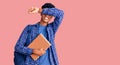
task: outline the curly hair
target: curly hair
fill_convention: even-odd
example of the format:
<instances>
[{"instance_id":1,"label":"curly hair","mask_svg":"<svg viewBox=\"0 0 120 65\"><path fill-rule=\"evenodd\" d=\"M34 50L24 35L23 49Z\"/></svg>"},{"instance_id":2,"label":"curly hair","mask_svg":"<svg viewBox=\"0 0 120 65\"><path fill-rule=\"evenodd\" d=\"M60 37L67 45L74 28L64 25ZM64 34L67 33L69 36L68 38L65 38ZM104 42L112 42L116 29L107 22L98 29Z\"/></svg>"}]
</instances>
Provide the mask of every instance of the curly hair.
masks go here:
<instances>
[{"instance_id":1,"label":"curly hair","mask_svg":"<svg viewBox=\"0 0 120 65\"><path fill-rule=\"evenodd\" d=\"M55 6L51 3L44 3L46 4L42 5L42 9L47 8L55 8Z\"/></svg>"}]
</instances>

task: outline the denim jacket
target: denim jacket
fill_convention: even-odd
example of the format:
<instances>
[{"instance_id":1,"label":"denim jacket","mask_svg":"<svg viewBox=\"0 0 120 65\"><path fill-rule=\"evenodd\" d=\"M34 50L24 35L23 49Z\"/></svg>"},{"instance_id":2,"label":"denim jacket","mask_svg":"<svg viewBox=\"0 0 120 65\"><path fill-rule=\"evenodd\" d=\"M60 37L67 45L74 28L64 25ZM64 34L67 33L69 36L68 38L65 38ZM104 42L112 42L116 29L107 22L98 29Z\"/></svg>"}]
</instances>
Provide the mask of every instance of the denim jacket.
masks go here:
<instances>
[{"instance_id":1,"label":"denim jacket","mask_svg":"<svg viewBox=\"0 0 120 65\"><path fill-rule=\"evenodd\" d=\"M39 22L35 23L37 24L29 25L27 25L24 29L19 38L15 46L14 57L14 64L17 65L25 65L26 56L31 55L33 51L34 50L27 47L39 34ZM58 29L60 24L61 24L63 17L64 13L63 11L56 8L50 8L46 9L43 9L42 14L45 14L50 15L55 17L54 21L51 23L47 25L47 30L48 38L47 38L50 43L51 43L51 47L49 48L50 54L49 54L51 65L59 65L58 59L56 51L55 43L54 42L55 34Z\"/></svg>"}]
</instances>

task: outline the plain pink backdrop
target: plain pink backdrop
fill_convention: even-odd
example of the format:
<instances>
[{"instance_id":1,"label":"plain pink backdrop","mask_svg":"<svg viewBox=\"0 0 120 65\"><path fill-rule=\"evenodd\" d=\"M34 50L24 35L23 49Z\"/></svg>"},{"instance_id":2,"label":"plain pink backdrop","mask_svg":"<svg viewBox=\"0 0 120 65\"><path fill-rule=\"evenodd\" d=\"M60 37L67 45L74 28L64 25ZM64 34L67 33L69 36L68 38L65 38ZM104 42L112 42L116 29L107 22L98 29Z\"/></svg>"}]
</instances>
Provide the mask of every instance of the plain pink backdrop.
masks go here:
<instances>
[{"instance_id":1,"label":"plain pink backdrop","mask_svg":"<svg viewBox=\"0 0 120 65\"><path fill-rule=\"evenodd\" d=\"M64 10L65 14L62 25L60 27L56 35L56 39L55 39L57 50L58 55L59 57L60 65L120 65L120 1L118 0L1 0L0 3L0 65L14 65L13 62L13 57L14 47L24 27L28 24L33 24L39 21L41 19L40 18L39 14L31 14L31 15L27 13L27 9L33 6L35 6L39 7L46 2L51 2L55 4L56 6L57 7L63 10Z\"/></svg>"}]
</instances>

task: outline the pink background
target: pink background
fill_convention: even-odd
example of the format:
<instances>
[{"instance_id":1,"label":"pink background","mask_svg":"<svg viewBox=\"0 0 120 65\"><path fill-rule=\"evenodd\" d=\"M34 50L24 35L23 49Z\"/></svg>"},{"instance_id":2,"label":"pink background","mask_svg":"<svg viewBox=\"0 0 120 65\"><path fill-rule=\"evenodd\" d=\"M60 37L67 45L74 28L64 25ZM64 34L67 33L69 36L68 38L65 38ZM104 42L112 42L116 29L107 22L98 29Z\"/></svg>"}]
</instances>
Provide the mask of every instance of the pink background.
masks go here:
<instances>
[{"instance_id":1,"label":"pink background","mask_svg":"<svg viewBox=\"0 0 120 65\"><path fill-rule=\"evenodd\" d=\"M33 24L39 21L41 19L40 18L39 14L31 14L31 15L27 13L27 9L33 6L35 6L39 7L46 2L50 2L54 3L57 7L64 10L65 14L63 22L58 31L56 35L56 41L55 39L57 50L57 52L59 57L60 65L120 65L120 1L118 0L1 0L0 3L1 7L0 5L0 65L14 65L13 62L13 55L14 47L24 27L28 24Z\"/></svg>"}]
</instances>

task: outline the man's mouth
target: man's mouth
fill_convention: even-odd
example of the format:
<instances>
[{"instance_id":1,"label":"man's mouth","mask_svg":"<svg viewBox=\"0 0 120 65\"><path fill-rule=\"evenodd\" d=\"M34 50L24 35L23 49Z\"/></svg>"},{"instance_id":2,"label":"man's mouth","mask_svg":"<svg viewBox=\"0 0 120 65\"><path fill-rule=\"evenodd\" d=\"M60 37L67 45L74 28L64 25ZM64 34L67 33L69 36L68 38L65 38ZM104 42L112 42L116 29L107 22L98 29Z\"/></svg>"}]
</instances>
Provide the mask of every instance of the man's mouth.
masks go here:
<instances>
[{"instance_id":1,"label":"man's mouth","mask_svg":"<svg viewBox=\"0 0 120 65\"><path fill-rule=\"evenodd\" d=\"M46 16L44 19L44 22L48 22L49 20L48 16L47 18Z\"/></svg>"},{"instance_id":2,"label":"man's mouth","mask_svg":"<svg viewBox=\"0 0 120 65\"><path fill-rule=\"evenodd\" d=\"M47 16L46 18L45 16L45 20L48 20Z\"/></svg>"}]
</instances>

